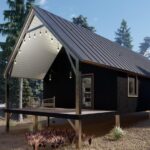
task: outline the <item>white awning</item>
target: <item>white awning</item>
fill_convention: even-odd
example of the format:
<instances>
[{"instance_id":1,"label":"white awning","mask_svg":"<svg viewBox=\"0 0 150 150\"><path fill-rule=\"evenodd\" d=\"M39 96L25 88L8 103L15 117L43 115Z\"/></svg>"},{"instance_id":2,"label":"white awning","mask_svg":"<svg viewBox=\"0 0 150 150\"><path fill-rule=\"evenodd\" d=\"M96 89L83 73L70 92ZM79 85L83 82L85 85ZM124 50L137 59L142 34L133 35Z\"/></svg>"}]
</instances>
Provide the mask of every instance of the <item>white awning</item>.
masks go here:
<instances>
[{"instance_id":1,"label":"white awning","mask_svg":"<svg viewBox=\"0 0 150 150\"><path fill-rule=\"evenodd\" d=\"M62 46L61 44L47 28L43 26L42 22L35 16L33 19L31 24L25 37L24 38L22 43L18 51L18 53L14 61L12 70L11 75L13 77L29 78L34 79L43 79L45 76L56 57Z\"/></svg>"}]
</instances>

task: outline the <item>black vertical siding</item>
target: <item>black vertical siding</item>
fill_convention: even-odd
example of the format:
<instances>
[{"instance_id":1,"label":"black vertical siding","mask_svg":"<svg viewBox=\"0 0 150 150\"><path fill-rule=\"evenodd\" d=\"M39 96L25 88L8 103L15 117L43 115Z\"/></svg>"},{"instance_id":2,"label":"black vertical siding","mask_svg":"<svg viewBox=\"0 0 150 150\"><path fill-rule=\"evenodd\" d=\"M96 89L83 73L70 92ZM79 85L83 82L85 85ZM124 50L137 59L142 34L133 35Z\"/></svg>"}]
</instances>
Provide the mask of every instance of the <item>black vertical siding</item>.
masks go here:
<instances>
[{"instance_id":1,"label":"black vertical siding","mask_svg":"<svg viewBox=\"0 0 150 150\"><path fill-rule=\"evenodd\" d=\"M91 72L94 76L94 107L95 109L108 110L116 110L117 108L117 76L116 72L106 69L86 64L81 64L81 70L82 74L91 74Z\"/></svg>"},{"instance_id":2,"label":"black vertical siding","mask_svg":"<svg viewBox=\"0 0 150 150\"><path fill-rule=\"evenodd\" d=\"M118 98L118 111L121 113L126 113L135 112L137 108L137 97L128 97L128 75L124 73L119 73L117 79L117 85L118 95L117 100Z\"/></svg>"},{"instance_id":3,"label":"black vertical siding","mask_svg":"<svg viewBox=\"0 0 150 150\"><path fill-rule=\"evenodd\" d=\"M139 95L137 103L137 111L150 110L150 79L142 78L140 76L139 81Z\"/></svg>"},{"instance_id":4,"label":"black vertical siding","mask_svg":"<svg viewBox=\"0 0 150 150\"><path fill-rule=\"evenodd\" d=\"M138 77L138 96L136 97L128 97L128 75L124 73L125 74L121 73L120 74L117 78L118 82L118 88L117 86L118 94L118 111L121 113L128 113L132 112L141 111L149 110L150 108L150 79L147 79L143 77Z\"/></svg>"},{"instance_id":5,"label":"black vertical siding","mask_svg":"<svg viewBox=\"0 0 150 150\"><path fill-rule=\"evenodd\" d=\"M125 73L123 73L116 71L87 64L81 62L80 66L80 70L82 74L93 74L94 78L94 109L107 110L117 110L121 113L128 113L137 111L141 111L150 109L150 79L147 79L142 77L138 77L139 82L138 97L128 97L128 75ZM57 57L54 62L52 66L49 70L44 80L44 98L46 98L55 96L56 98L56 107L70 108L74 108L75 106L75 77L72 70L71 71L71 66L64 50L62 50ZM69 72L72 71L73 78L69 80ZM52 80L50 82L49 79L49 74L53 75L52 76Z\"/></svg>"},{"instance_id":6,"label":"black vertical siding","mask_svg":"<svg viewBox=\"0 0 150 150\"><path fill-rule=\"evenodd\" d=\"M44 98L52 97L55 96L56 98L56 107L71 108L75 107L75 85L74 74L72 79L69 78L69 72L71 71L71 67L68 59L66 54L64 50L62 50L55 60L48 72L44 80ZM49 74L53 75L52 76L52 80L50 82L49 79Z\"/></svg>"}]
</instances>

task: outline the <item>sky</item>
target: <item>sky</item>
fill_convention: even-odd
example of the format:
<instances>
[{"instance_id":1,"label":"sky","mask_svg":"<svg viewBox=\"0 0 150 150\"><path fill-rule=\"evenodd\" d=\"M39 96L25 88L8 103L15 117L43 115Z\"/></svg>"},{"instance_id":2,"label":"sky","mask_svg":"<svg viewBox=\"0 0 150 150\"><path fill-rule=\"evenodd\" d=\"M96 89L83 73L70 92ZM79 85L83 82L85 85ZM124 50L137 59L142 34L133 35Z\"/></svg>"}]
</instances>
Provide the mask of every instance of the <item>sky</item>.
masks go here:
<instances>
[{"instance_id":1,"label":"sky","mask_svg":"<svg viewBox=\"0 0 150 150\"><path fill-rule=\"evenodd\" d=\"M150 0L36 0L36 4L45 9L68 20L71 20L71 18L77 16L81 14L89 19L88 20L88 21L90 25L95 27L96 29L96 33L101 35L102 36L111 40L114 41L116 31L120 26L122 19L126 20L128 25L131 29L131 35L133 39L133 43L132 44L134 45L133 50L138 51L139 49L139 44L143 41L143 37L150 36ZM3 21L3 10L8 8L7 7L6 0L0 0L0 23L4 22ZM0 41L4 40L4 38L0 37Z\"/></svg>"}]
</instances>

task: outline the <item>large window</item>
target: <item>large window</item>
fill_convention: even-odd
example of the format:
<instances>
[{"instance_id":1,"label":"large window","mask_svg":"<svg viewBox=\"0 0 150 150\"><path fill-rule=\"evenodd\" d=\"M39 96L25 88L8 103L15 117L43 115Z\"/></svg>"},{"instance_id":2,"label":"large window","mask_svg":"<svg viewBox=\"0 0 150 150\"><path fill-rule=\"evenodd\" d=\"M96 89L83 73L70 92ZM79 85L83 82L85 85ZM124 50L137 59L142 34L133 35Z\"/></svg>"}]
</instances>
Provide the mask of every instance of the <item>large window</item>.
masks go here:
<instances>
[{"instance_id":1,"label":"large window","mask_svg":"<svg viewBox=\"0 0 150 150\"><path fill-rule=\"evenodd\" d=\"M128 77L128 96L131 97L137 97L138 95L138 81L137 77Z\"/></svg>"}]
</instances>

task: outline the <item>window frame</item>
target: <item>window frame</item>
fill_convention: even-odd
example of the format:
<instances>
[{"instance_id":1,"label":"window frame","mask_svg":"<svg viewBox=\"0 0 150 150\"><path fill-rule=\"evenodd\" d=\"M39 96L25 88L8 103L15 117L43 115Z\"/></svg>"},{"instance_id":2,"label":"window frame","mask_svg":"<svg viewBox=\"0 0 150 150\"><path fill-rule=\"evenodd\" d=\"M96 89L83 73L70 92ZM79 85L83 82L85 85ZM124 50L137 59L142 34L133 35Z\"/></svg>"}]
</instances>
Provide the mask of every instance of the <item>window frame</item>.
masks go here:
<instances>
[{"instance_id":1,"label":"window frame","mask_svg":"<svg viewBox=\"0 0 150 150\"><path fill-rule=\"evenodd\" d=\"M138 81L138 77L136 76L128 76L128 97L138 97L138 93L139 95L138 90L138 86L139 88ZM136 85L134 85L136 93L134 94L130 94L129 89L129 82L130 78L134 78L135 79L135 83L134 84Z\"/></svg>"}]
</instances>

